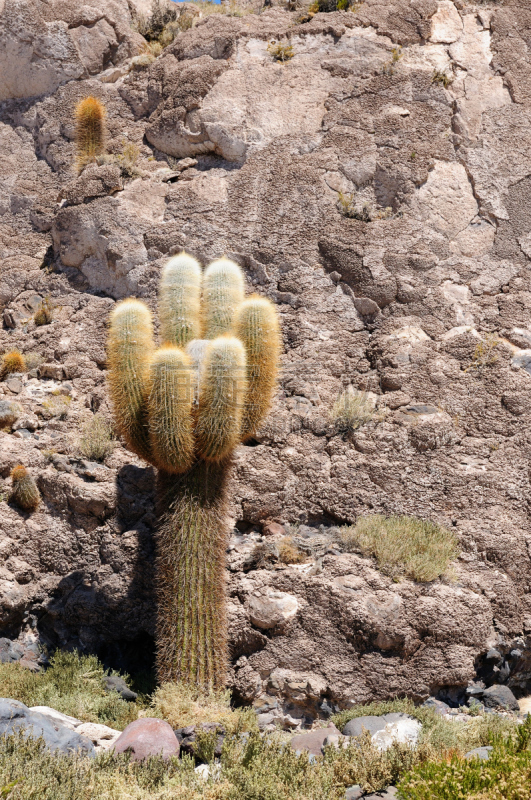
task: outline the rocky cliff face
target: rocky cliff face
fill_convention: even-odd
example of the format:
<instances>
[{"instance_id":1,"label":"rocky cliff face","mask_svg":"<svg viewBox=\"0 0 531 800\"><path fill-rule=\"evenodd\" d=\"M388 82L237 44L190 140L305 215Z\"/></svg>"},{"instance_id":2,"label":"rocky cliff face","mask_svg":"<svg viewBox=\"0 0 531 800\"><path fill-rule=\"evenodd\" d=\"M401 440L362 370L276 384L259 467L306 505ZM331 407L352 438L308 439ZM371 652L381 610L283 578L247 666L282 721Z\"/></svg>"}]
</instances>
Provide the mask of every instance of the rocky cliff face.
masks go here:
<instances>
[{"instance_id":1,"label":"rocky cliff face","mask_svg":"<svg viewBox=\"0 0 531 800\"><path fill-rule=\"evenodd\" d=\"M367 0L354 12L317 13L312 19L278 8L239 17L214 14L179 36L152 64L142 67L142 42L125 1L78 4L7 0L0 16L0 242L2 323L0 348L40 354L38 370L0 382L1 400L19 403L20 420L0 433L0 471L7 493L9 469L22 461L38 481L45 502L31 517L3 501L0 505L0 626L10 637L36 631L49 642L95 650L115 663L141 662L153 632L153 472L119 445L101 466L79 456L80 428L94 412L107 413L104 346L107 316L115 300L133 293L154 304L157 277L166 257L184 248L203 261L227 254L244 266L250 287L278 302L285 346L280 392L270 419L256 440L238 450L232 494L235 536L229 553L234 686L241 697L269 710L279 703L290 719L351 703L405 693L421 698L436 692L453 696L476 675L524 689L531 674L529 469L530 439L531 75L528 62L531 12L522 1L498 4L419 0L404 3ZM335 551L333 527L374 512L410 514L440 522L458 533L461 550L454 583L392 583L369 560ZM111 162L74 175L73 106L90 93L107 105ZM302 565L256 565L251 553L268 521L297 525L312 544ZM339 391L348 384L374 394L380 413L349 437L337 434L328 417ZM36 328L31 313L47 294L55 306L53 323ZM65 420L46 411L46 399L70 396ZM293 58L275 63L269 43L290 40Z\"/></svg>"}]
</instances>

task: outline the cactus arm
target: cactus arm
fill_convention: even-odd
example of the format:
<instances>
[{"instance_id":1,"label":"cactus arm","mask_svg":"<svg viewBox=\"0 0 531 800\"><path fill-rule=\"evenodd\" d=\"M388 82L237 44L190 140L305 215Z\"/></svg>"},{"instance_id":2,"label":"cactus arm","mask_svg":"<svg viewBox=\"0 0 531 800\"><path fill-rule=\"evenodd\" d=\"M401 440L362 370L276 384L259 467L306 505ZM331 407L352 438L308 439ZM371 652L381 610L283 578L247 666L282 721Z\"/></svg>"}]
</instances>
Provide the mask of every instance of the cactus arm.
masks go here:
<instances>
[{"instance_id":1,"label":"cactus arm","mask_svg":"<svg viewBox=\"0 0 531 800\"><path fill-rule=\"evenodd\" d=\"M161 336L163 343L183 347L191 340L200 338L201 330L200 302L201 298L201 269L199 263L192 257L183 252L169 260L162 272L159 290L159 301L158 305L161 328Z\"/></svg>"},{"instance_id":2,"label":"cactus arm","mask_svg":"<svg viewBox=\"0 0 531 800\"><path fill-rule=\"evenodd\" d=\"M243 410L247 389L245 349L240 341L232 336L221 336L213 341L205 356L202 372L196 430L197 451L200 457L210 461L217 461L227 456L239 442Z\"/></svg>"},{"instance_id":3,"label":"cactus arm","mask_svg":"<svg viewBox=\"0 0 531 800\"><path fill-rule=\"evenodd\" d=\"M112 312L108 345L109 382L115 417L119 431L132 451L153 464L149 438L146 391L149 375L149 364L154 350L153 327L150 311L141 301L129 299L118 304Z\"/></svg>"},{"instance_id":4,"label":"cactus arm","mask_svg":"<svg viewBox=\"0 0 531 800\"><path fill-rule=\"evenodd\" d=\"M244 301L238 309L234 328L236 336L241 340L246 350L247 360L248 389L242 421L241 436L244 441L254 434L269 411L277 383L278 364L281 342L278 316L275 306L265 298L255 295Z\"/></svg>"},{"instance_id":5,"label":"cactus arm","mask_svg":"<svg viewBox=\"0 0 531 800\"><path fill-rule=\"evenodd\" d=\"M204 273L203 288L203 308L204 338L213 339L231 330L237 308L244 298L244 276L238 265L226 258L222 258L211 263Z\"/></svg>"},{"instance_id":6,"label":"cactus arm","mask_svg":"<svg viewBox=\"0 0 531 800\"><path fill-rule=\"evenodd\" d=\"M151 359L147 392L149 417L149 432L153 458L158 468L173 473L184 472L192 465L194 457L194 442L191 413L193 388L190 359L188 355L178 348L168 346L157 350Z\"/></svg>"}]
</instances>

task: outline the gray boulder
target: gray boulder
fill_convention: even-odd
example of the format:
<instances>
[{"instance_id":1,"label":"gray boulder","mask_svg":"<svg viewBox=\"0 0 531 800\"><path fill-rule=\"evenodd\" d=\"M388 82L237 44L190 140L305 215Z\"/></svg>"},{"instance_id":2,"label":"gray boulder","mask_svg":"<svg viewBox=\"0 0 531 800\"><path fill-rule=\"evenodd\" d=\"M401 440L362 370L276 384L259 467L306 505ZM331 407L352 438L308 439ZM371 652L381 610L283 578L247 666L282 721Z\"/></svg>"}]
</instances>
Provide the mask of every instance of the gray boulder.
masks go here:
<instances>
[{"instance_id":1,"label":"gray boulder","mask_svg":"<svg viewBox=\"0 0 531 800\"><path fill-rule=\"evenodd\" d=\"M17 404L7 400L0 400L0 428L11 426L17 420L20 415L20 408Z\"/></svg>"},{"instance_id":2,"label":"gray boulder","mask_svg":"<svg viewBox=\"0 0 531 800\"><path fill-rule=\"evenodd\" d=\"M0 735L8 735L17 731L23 730L26 736L34 738L43 738L47 748L51 751L58 751L66 754L76 752L93 757L96 753L91 741L41 713L32 711L20 701L0 697Z\"/></svg>"},{"instance_id":3,"label":"gray boulder","mask_svg":"<svg viewBox=\"0 0 531 800\"><path fill-rule=\"evenodd\" d=\"M492 746L484 746L472 750L465 754L465 759L470 759L477 758L481 760L488 760L490 756L490 752L493 750Z\"/></svg>"},{"instance_id":4,"label":"gray boulder","mask_svg":"<svg viewBox=\"0 0 531 800\"><path fill-rule=\"evenodd\" d=\"M518 712L519 708L518 702L510 688L504 685L494 685L484 690L481 700L487 708L500 709L508 710Z\"/></svg>"},{"instance_id":5,"label":"gray boulder","mask_svg":"<svg viewBox=\"0 0 531 800\"><path fill-rule=\"evenodd\" d=\"M137 694L129 688L123 678L116 676L106 676L104 680L104 687L105 691L109 692L113 691L118 693L122 699L129 701L133 701L137 699Z\"/></svg>"},{"instance_id":6,"label":"gray boulder","mask_svg":"<svg viewBox=\"0 0 531 800\"><path fill-rule=\"evenodd\" d=\"M345 800L360 800L363 796L363 791L360 785L358 784L347 788L345 792Z\"/></svg>"},{"instance_id":7,"label":"gray boulder","mask_svg":"<svg viewBox=\"0 0 531 800\"><path fill-rule=\"evenodd\" d=\"M362 735L364 731L368 731L372 735L377 732L384 729L387 723L391 721L382 716L362 716L351 720L343 727L342 734L345 736L352 736L354 737Z\"/></svg>"}]
</instances>

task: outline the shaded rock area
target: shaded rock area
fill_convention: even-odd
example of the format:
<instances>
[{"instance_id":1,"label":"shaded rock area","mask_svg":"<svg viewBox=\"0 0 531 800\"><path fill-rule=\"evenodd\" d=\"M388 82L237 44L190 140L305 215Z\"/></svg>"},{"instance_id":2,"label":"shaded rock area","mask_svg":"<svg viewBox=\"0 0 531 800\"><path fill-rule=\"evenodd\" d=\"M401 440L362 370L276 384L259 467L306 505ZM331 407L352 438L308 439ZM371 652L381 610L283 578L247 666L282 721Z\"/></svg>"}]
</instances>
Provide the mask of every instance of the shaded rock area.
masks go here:
<instances>
[{"instance_id":1,"label":"shaded rock area","mask_svg":"<svg viewBox=\"0 0 531 800\"><path fill-rule=\"evenodd\" d=\"M7 0L0 4L0 307L0 352L18 349L28 356L27 371L0 380L0 633L16 645L0 646L1 659L21 660L28 641L95 652L109 665L136 670L152 666L154 626L154 472L117 443L102 463L82 451L83 427L97 415L111 416L105 382L106 322L116 300L134 293L154 307L157 281L163 261L184 247L204 262L225 254L242 264L251 290L271 297L279 306L285 345L279 391L270 417L255 439L237 450L231 493L234 530L228 553L232 661L230 681L238 700L255 705L264 724L296 728L356 703L402 695L460 705L472 680L526 694L531 678L531 588L529 497L531 342L530 300L531 80L525 53L531 12L522 1L503 5L365 0L355 12L317 13L310 21L276 6L241 18L215 14L180 35L152 64L138 69L131 60L143 49L127 3L90 1L90 5ZM371 513L412 515L440 522L458 535L460 549L453 580L422 584L385 577L371 559L341 551L336 528ZM77 101L92 93L107 105L109 164L92 167L76 179L73 110ZM349 385L372 394L375 417L350 433L337 430L329 414L340 391ZM9 503L9 472L19 462L27 466L43 498L31 516ZM267 45L289 36L295 56L284 64L274 62ZM281 539L290 536L302 555L300 563L286 564L279 558ZM53 321L37 327L32 316L47 296L53 304ZM343 215L338 192L368 212L361 219ZM138 150L134 174L119 167L128 144Z\"/></svg>"}]
</instances>

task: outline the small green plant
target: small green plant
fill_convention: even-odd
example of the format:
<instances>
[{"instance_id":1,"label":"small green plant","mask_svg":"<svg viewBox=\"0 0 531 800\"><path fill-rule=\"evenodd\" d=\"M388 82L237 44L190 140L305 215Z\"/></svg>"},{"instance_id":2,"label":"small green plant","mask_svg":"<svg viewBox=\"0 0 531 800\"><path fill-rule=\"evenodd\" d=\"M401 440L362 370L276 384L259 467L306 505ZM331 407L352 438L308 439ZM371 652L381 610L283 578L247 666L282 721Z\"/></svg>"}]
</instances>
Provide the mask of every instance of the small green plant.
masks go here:
<instances>
[{"instance_id":1,"label":"small green plant","mask_svg":"<svg viewBox=\"0 0 531 800\"><path fill-rule=\"evenodd\" d=\"M80 101L75 108L75 117L76 147L77 153L76 160L77 170L79 174L87 164L96 161L97 157L103 154L105 148L106 128L105 124L106 110L104 105L97 97L89 96Z\"/></svg>"},{"instance_id":2,"label":"small green plant","mask_svg":"<svg viewBox=\"0 0 531 800\"><path fill-rule=\"evenodd\" d=\"M487 334L484 339L477 343L474 351L473 360L464 371L476 370L481 373L485 370L484 369L497 363L499 356L497 349L500 344L500 341L496 334Z\"/></svg>"},{"instance_id":3,"label":"small green plant","mask_svg":"<svg viewBox=\"0 0 531 800\"><path fill-rule=\"evenodd\" d=\"M71 397L67 395L57 394L54 391L49 398L42 403L42 405L44 412L44 416L49 419L53 418L57 418L60 420L64 420L68 417L68 412L71 402Z\"/></svg>"},{"instance_id":4,"label":"small green plant","mask_svg":"<svg viewBox=\"0 0 531 800\"><path fill-rule=\"evenodd\" d=\"M23 465L18 465L11 470L12 492L10 498L17 505L22 509L26 511L35 511L39 505L41 500L41 495L34 480Z\"/></svg>"},{"instance_id":5,"label":"small green plant","mask_svg":"<svg viewBox=\"0 0 531 800\"><path fill-rule=\"evenodd\" d=\"M409 516L393 516L387 518L378 514L359 518L355 525L341 528L341 541L346 548L375 558L379 569L384 573L396 579L405 576L419 582L430 582L446 574L452 561L456 559L459 553L457 537L454 533L435 523Z\"/></svg>"},{"instance_id":6,"label":"small green plant","mask_svg":"<svg viewBox=\"0 0 531 800\"><path fill-rule=\"evenodd\" d=\"M439 71L435 69L432 75L431 84L443 85L445 89L446 88L453 83L453 77L444 72Z\"/></svg>"},{"instance_id":7,"label":"small green plant","mask_svg":"<svg viewBox=\"0 0 531 800\"><path fill-rule=\"evenodd\" d=\"M33 319L34 319L35 325L39 326L46 325L51 323L53 319L53 305L49 297L45 297L40 304L37 310L35 311Z\"/></svg>"},{"instance_id":8,"label":"small green plant","mask_svg":"<svg viewBox=\"0 0 531 800\"><path fill-rule=\"evenodd\" d=\"M398 62L403 56L402 50L401 46L397 46L392 49L392 53L390 61L386 62L382 68L382 74L392 76L395 70L395 66Z\"/></svg>"},{"instance_id":9,"label":"small green plant","mask_svg":"<svg viewBox=\"0 0 531 800\"><path fill-rule=\"evenodd\" d=\"M113 427L112 423L100 414L96 414L88 421L83 426L79 445L79 449L82 455L89 460L102 461L111 454L114 448Z\"/></svg>"},{"instance_id":10,"label":"small green plant","mask_svg":"<svg viewBox=\"0 0 531 800\"><path fill-rule=\"evenodd\" d=\"M349 433L354 431L363 425L369 422L379 418L379 412L376 411L374 404L366 393L356 390L350 385L346 390L342 391L339 395L331 410L331 418L335 425L336 430L341 433Z\"/></svg>"},{"instance_id":11,"label":"small green plant","mask_svg":"<svg viewBox=\"0 0 531 800\"><path fill-rule=\"evenodd\" d=\"M276 62L284 63L289 60L295 55L291 43L287 42L277 42L274 40L268 44L267 51Z\"/></svg>"},{"instance_id":12,"label":"small green plant","mask_svg":"<svg viewBox=\"0 0 531 800\"><path fill-rule=\"evenodd\" d=\"M2 358L0 369L0 380L2 380L9 374L18 373L22 373L26 371L26 364L24 356L17 350L13 350L4 354Z\"/></svg>"}]
</instances>

